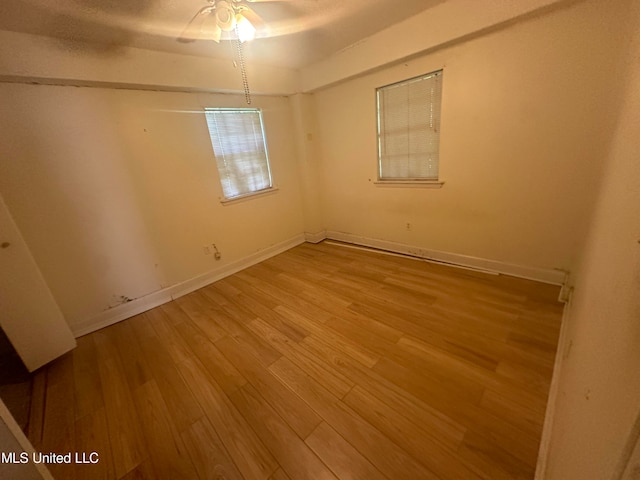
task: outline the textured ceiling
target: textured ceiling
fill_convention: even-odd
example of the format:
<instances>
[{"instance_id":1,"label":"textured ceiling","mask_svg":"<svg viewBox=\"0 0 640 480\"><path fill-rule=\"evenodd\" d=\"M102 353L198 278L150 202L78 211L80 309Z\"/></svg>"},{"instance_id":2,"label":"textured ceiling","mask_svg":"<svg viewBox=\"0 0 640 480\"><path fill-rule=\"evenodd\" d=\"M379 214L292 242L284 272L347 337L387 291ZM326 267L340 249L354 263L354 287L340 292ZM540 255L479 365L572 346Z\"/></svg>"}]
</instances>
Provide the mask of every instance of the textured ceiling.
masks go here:
<instances>
[{"instance_id":1,"label":"textured ceiling","mask_svg":"<svg viewBox=\"0 0 640 480\"><path fill-rule=\"evenodd\" d=\"M117 54L125 45L160 51L227 58L233 55L231 42L225 41L218 44L210 40L201 39L191 43L181 43L176 40L193 15L207 3L203 0L0 0L0 29L55 37L64 48L89 50L97 54ZM440 0L307 0L263 1L250 5L265 22L259 29L257 39L245 45L246 56L251 61L295 68L300 68L326 57L393 24L445 1Z\"/></svg>"}]
</instances>

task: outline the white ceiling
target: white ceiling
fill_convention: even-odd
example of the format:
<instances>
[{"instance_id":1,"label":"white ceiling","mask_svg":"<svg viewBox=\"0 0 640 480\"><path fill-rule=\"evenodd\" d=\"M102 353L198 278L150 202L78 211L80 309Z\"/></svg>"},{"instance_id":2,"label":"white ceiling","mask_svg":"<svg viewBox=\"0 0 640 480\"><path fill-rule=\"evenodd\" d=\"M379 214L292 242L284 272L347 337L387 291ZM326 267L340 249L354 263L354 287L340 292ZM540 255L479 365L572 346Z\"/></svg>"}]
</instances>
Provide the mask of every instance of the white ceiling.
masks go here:
<instances>
[{"instance_id":1,"label":"white ceiling","mask_svg":"<svg viewBox=\"0 0 640 480\"><path fill-rule=\"evenodd\" d=\"M179 43L177 39L193 15L202 7L207 5L206 0L0 0L0 29L55 37L64 48L86 49L98 54L115 55L125 46L177 53L228 58L233 54L231 42L224 41L219 44L207 39L189 43ZM293 68L301 68L322 59L383 29L446 0L305 0L263 1L250 5L266 24L258 30L258 39L245 45L245 55L250 61Z\"/></svg>"}]
</instances>

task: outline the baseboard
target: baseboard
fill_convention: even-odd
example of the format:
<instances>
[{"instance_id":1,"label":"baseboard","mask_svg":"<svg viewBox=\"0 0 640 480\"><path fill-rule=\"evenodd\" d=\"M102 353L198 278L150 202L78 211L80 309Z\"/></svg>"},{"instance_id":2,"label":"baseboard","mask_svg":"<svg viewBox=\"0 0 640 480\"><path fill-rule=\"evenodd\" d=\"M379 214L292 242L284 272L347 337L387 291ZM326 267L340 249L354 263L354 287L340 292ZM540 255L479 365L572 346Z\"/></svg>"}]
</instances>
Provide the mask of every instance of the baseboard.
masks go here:
<instances>
[{"instance_id":1,"label":"baseboard","mask_svg":"<svg viewBox=\"0 0 640 480\"><path fill-rule=\"evenodd\" d=\"M565 272L565 277L561 289L559 293L558 301L565 304L569 301L572 291L573 287L573 283L571 277L570 272Z\"/></svg>"},{"instance_id":2,"label":"baseboard","mask_svg":"<svg viewBox=\"0 0 640 480\"><path fill-rule=\"evenodd\" d=\"M561 326L554 364L553 374L548 396L543 427L534 480L544 480L546 476L549 452L558 395L559 389L559 382L562 371L562 366L567 348L569 326L568 326L571 307L571 301L573 294L573 288L569 288L566 293L566 299L561 322Z\"/></svg>"},{"instance_id":3,"label":"baseboard","mask_svg":"<svg viewBox=\"0 0 640 480\"><path fill-rule=\"evenodd\" d=\"M498 273L560 286L564 284L567 273L563 270L547 269L517 265L499 261L464 255L427 249L389 241L365 237L337 231L327 231L325 236L329 239L385 250L396 253L411 255L423 259L491 272Z\"/></svg>"},{"instance_id":4,"label":"baseboard","mask_svg":"<svg viewBox=\"0 0 640 480\"><path fill-rule=\"evenodd\" d=\"M335 240L414 256L425 259L496 273L500 273L557 285L564 285L566 272L558 270L549 270L515 265L497 261L439 251L428 250L399 243L376 239L335 231L321 231L314 233L306 232L287 240L270 246L244 258L188 280L149 294L100 313L85 321L76 324L71 327L74 337L79 337L139 314L180 297L274 256L307 241L313 243L317 243L327 238Z\"/></svg>"},{"instance_id":5,"label":"baseboard","mask_svg":"<svg viewBox=\"0 0 640 480\"><path fill-rule=\"evenodd\" d=\"M93 332L151 309L187 294L281 253L305 242L305 235L301 234L288 240L272 245L253 254L193 278L165 288L102 312L87 320L71 326L72 332L76 338Z\"/></svg>"},{"instance_id":6,"label":"baseboard","mask_svg":"<svg viewBox=\"0 0 640 480\"><path fill-rule=\"evenodd\" d=\"M139 314L172 300L170 293L166 289L162 289L143 296L104 311L86 320L73 325L71 327L72 332L76 338L83 336Z\"/></svg>"},{"instance_id":7,"label":"baseboard","mask_svg":"<svg viewBox=\"0 0 640 480\"><path fill-rule=\"evenodd\" d=\"M322 230L322 231L314 233L307 232L306 231L304 235L307 242L316 244L326 239L327 238L327 234L326 230Z\"/></svg>"},{"instance_id":8,"label":"baseboard","mask_svg":"<svg viewBox=\"0 0 640 480\"><path fill-rule=\"evenodd\" d=\"M214 270L172 286L167 289L170 293L173 299L178 298L221 279L231 275L281 253L305 242L305 235L302 234L287 240L258 251L252 255L231 263L219 269Z\"/></svg>"}]
</instances>

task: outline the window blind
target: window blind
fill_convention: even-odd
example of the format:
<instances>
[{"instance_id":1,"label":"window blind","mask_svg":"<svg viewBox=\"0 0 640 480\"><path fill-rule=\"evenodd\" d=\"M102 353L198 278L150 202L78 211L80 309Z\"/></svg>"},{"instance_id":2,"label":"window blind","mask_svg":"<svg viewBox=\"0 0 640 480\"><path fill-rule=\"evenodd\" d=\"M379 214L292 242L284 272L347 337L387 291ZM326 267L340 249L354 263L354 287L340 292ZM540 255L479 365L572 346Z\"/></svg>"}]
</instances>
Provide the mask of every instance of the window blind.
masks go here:
<instances>
[{"instance_id":1,"label":"window blind","mask_svg":"<svg viewBox=\"0 0 640 480\"><path fill-rule=\"evenodd\" d=\"M272 181L262 120L261 111L257 109L206 109L205 114L222 187L225 198L234 198L267 189L272 187Z\"/></svg>"},{"instance_id":2,"label":"window blind","mask_svg":"<svg viewBox=\"0 0 640 480\"><path fill-rule=\"evenodd\" d=\"M437 180L439 164L440 122L442 87L442 70L377 89L378 126L379 178L383 180Z\"/></svg>"}]
</instances>

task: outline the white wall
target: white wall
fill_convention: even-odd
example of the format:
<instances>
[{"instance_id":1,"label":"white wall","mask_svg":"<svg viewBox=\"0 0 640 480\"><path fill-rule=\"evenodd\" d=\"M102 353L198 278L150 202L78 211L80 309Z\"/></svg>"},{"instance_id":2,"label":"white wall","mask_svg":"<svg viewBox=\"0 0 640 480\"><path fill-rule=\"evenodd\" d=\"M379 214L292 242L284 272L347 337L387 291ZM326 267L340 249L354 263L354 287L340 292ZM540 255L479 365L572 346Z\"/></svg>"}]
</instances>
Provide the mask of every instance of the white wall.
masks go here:
<instances>
[{"instance_id":1,"label":"white wall","mask_svg":"<svg viewBox=\"0 0 640 480\"><path fill-rule=\"evenodd\" d=\"M304 230L294 144L290 139L294 129L289 101L286 97L254 97L253 106L262 108L274 180L280 190L270 195L224 206L218 201L222 194L203 112L206 106L246 106L243 96L16 84L0 84L0 110L12 114L0 116L0 190L71 329L122 301L122 297L134 299L216 269L302 234ZM214 242L223 255L220 263L203 254L202 246Z\"/></svg>"},{"instance_id":2,"label":"white wall","mask_svg":"<svg viewBox=\"0 0 640 480\"><path fill-rule=\"evenodd\" d=\"M573 269L583 241L619 99L619 55L626 33L620 27L628 0L613 6L592 0L574 4L429 54L391 66L315 93L321 150L325 226L328 230L434 250L547 269ZM444 82L441 151L441 177L446 183L442 189L394 188L373 185L376 175L376 131L375 88L444 67Z\"/></svg>"},{"instance_id":3,"label":"white wall","mask_svg":"<svg viewBox=\"0 0 640 480\"><path fill-rule=\"evenodd\" d=\"M295 128L294 136L297 154L297 163L301 189L305 228L305 233L309 241L318 241L324 238L324 219L322 211L323 204L320 177L321 168L319 151L317 119L313 95L307 94L297 94L291 97L291 105Z\"/></svg>"},{"instance_id":4,"label":"white wall","mask_svg":"<svg viewBox=\"0 0 640 480\"><path fill-rule=\"evenodd\" d=\"M619 480L624 466L623 452L630 453L637 438L631 434L640 412L640 141L638 135L640 131L640 7L637 3L626 12L632 21L632 46L627 57L628 71L624 74L626 90L610 149L606 155L607 167L575 287L575 295L568 317L568 338L559 379L559 392L556 400L546 480L586 479Z\"/></svg>"}]
</instances>

